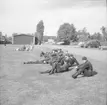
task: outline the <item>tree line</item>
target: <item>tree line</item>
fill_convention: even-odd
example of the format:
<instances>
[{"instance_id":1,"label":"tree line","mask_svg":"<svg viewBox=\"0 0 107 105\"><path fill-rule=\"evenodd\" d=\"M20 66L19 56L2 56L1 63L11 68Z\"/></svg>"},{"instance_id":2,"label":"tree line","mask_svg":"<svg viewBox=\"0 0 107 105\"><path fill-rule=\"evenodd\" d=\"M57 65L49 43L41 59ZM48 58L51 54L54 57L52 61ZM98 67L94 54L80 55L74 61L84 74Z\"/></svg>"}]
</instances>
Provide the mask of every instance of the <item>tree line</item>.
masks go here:
<instances>
[{"instance_id":1,"label":"tree line","mask_svg":"<svg viewBox=\"0 0 107 105\"><path fill-rule=\"evenodd\" d=\"M68 43L70 43L72 40L72 42L85 41L89 40L96 39L100 41L107 41L107 28L104 26L103 25L100 29L102 33L96 32L94 34L90 34L87 30L85 26L82 30L77 30L75 26L73 25L75 24L66 23L62 23L64 24L60 25L58 30L57 33L56 40L54 36L54 40L58 42L61 41ZM35 35L38 39L38 44L40 45L43 41L44 39L47 40L46 38L51 38L49 37L45 37L44 34L44 24L43 20L40 20L37 25L36 27L36 31ZM6 36L7 39L11 40L13 38L9 37Z\"/></svg>"},{"instance_id":2,"label":"tree line","mask_svg":"<svg viewBox=\"0 0 107 105\"><path fill-rule=\"evenodd\" d=\"M88 33L86 27L85 27L81 30L77 30L75 26L74 25L74 24L67 23L63 23L62 26L61 24L57 32L57 34L56 41L60 42L58 41L63 41L67 43L70 43L71 41L73 42L77 41L75 42L80 41L85 41L95 39L101 41L107 41L107 28L103 26L102 26L100 30L101 30L102 33L96 32L94 34L90 34L89 31ZM43 40L44 25L42 19L37 25L37 34L39 35L37 35L40 42L39 43L40 45Z\"/></svg>"}]
</instances>

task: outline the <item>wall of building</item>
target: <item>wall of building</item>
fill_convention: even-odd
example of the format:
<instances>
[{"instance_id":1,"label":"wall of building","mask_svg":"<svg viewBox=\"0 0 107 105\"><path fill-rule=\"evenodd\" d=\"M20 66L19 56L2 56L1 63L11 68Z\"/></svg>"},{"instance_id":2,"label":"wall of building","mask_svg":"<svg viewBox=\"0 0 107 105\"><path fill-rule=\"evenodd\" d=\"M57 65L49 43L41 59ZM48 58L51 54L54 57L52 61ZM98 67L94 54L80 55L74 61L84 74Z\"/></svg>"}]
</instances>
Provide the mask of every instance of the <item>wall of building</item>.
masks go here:
<instances>
[{"instance_id":1,"label":"wall of building","mask_svg":"<svg viewBox=\"0 0 107 105\"><path fill-rule=\"evenodd\" d=\"M13 36L13 44L30 44L34 43L34 36L21 34L22 35L19 35Z\"/></svg>"}]
</instances>

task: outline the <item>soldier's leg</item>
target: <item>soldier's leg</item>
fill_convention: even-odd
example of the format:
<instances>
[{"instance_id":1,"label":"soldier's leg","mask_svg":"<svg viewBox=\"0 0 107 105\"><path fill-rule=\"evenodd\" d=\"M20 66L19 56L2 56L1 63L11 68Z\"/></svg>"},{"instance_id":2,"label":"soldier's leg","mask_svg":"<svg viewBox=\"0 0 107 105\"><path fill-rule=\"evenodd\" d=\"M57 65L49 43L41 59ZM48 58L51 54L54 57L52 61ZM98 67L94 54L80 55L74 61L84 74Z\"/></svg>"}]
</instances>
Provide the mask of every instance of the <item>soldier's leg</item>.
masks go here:
<instances>
[{"instance_id":1,"label":"soldier's leg","mask_svg":"<svg viewBox=\"0 0 107 105\"><path fill-rule=\"evenodd\" d=\"M92 76L92 70L88 70L86 69L83 73L83 75L88 77Z\"/></svg>"},{"instance_id":2,"label":"soldier's leg","mask_svg":"<svg viewBox=\"0 0 107 105\"><path fill-rule=\"evenodd\" d=\"M61 65L59 64L57 64L56 67L57 68L53 71L56 73L60 73L61 69Z\"/></svg>"},{"instance_id":3,"label":"soldier's leg","mask_svg":"<svg viewBox=\"0 0 107 105\"><path fill-rule=\"evenodd\" d=\"M51 69L50 73L48 74L50 75L55 73L55 69Z\"/></svg>"},{"instance_id":4,"label":"soldier's leg","mask_svg":"<svg viewBox=\"0 0 107 105\"><path fill-rule=\"evenodd\" d=\"M69 70L69 66L67 64L65 65L60 66L62 65L60 65L58 66L57 71L57 72L61 73L59 72L64 72Z\"/></svg>"},{"instance_id":5,"label":"soldier's leg","mask_svg":"<svg viewBox=\"0 0 107 105\"><path fill-rule=\"evenodd\" d=\"M72 75L72 76L74 79L78 77L78 75L82 74L84 71L83 69L78 69L80 70L76 71L77 72Z\"/></svg>"},{"instance_id":6,"label":"soldier's leg","mask_svg":"<svg viewBox=\"0 0 107 105\"><path fill-rule=\"evenodd\" d=\"M52 68L50 74L49 72L50 75L55 73L56 68L57 64L56 62L52 64Z\"/></svg>"},{"instance_id":7,"label":"soldier's leg","mask_svg":"<svg viewBox=\"0 0 107 105\"><path fill-rule=\"evenodd\" d=\"M55 74L53 73L58 73L60 68L60 65L58 64L57 63L53 69L52 73Z\"/></svg>"},{"instance_id":8,"label":"soldier's leg","mask_svg":"<svg viewBox=\"0 0 107 105\"><path fill-rule=\"evenodd\" d=\"M72 76L75 80L79 74L78 73L79 72L74 73Z\"/></svg>"},{"instance_id":9,"label":"soldier's leg","mask_svg":"<svg viewBox=\"0 0 107 105\"><path fill-rule=\"evenodd\" d=\"M36 61L32 61L24 62L24 64L43 64L43 62L38 60Z\"/></svg>"},{"instance_id":10,"label":"soldier's leg","mask_svg":"<svg viewBox=\"0 0 107 105\"><path fill-rule=\"evenodd\" d=\"M40 72L41 74L50 73L51 71L52 70L48 70L46 71Z\"/></svg>"}]
</instances>

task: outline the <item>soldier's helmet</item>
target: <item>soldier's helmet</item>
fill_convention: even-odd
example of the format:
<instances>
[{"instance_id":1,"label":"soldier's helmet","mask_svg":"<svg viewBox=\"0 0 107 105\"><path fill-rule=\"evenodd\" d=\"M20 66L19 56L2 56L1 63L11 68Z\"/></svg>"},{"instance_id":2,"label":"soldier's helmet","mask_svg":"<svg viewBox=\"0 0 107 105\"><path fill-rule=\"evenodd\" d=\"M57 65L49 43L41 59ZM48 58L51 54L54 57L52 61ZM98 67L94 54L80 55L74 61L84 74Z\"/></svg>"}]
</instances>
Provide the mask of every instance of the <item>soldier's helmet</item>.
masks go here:
<instances>
[{"instance_id":1,"label":"soldier's helmet","mask_svg":"<svg viewBox=\"0 0 107 105\"><path fill-rule=\"evenodd\" d=\"M85 57L82 57L82 60L87 60L87 57L83 56Z\"/></svg>"},{"instance_id":2,"label":"soldier's helmet","mask_svg":"<svg viewBox=\"0 0 107 105\"><path fill-rule=\"evenodd\" d=\"M68 62L69 58L67 55L64 60L66 62Z\"/></svg>"}]
</instances>

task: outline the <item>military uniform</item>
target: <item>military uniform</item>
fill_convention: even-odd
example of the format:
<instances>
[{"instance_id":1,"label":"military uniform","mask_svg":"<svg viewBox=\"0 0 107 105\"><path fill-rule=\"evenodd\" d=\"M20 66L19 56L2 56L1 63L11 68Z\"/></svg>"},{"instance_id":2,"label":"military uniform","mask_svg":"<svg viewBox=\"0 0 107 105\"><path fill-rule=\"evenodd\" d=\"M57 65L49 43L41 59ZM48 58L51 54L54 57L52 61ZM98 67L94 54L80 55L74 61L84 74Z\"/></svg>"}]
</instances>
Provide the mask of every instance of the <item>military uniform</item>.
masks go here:
<instances>
[{"instance_id":1,"label":"military uniform","mask_svg":"<svg viewBox=\"0 0 107 105\"><path fill-rule=\"evenodd\" d=\"M69 71L69 67L73 66L75 62L77 66L78 65L80 64L78 62L74 57L70 58L71 57L66 58L63 56L61 56L58 60L58 62L56 62L52 65L52 69L50 73L50 74L62 72L67 71Z\"/></svg>"},{"instance_id":2,"label":"military uniform","mask_svg":"<svg viewBox=\"0 0 107 105\"><path fill-rule=\"evenodd\" d=\"M72 56L72 58L70 57L67 62L69 66L70 67L71 67L76 64L77 65L79 65L79 62L75 59L76 58Z\"/></svg>"},{"instance_id":3,"label":"military uniform","mask_svg":"<svg viewBox=\"0 0 107 105\"><path fill-rule=\"evenodd\" d=\"M40 57L44 56L44 59L43 60L39 60L33 61L24 62L24 64L49 64L51 59L50 55L51 57L50 53L47 53L41 52Z\"/></svg>"},{"instance_id":4,"label":"military uniform","mask_svg":"<svg viewBox=\"0 0 107 105\"><path fill-rule=\"evenodd\" d=\"M67 62L63 62L65 63L62 65L59 64L59 66L58 64L55 72L56 73L64 72L69 70L69 64L68 66Z\"/></svg>"},{"instance_id":5,"label":"military uniform","mask_svg":"<svg viewBox=\"0 0 107 105\"><path fill-rule=\"evenodd\" d=\"M78 75L82 74L84 76L92 76L93 67L91 63L87 60L86 62L78 66L78 67L75 74L72 75L73 78L77 78Z\"/></svg>"},{"instance_id":6,"label":"military uniform","mask_svg":"<svg viewBox=\"0 0 107 105\"><path fill-rule=\"evenodd\" d=\"M41 74L46 73L47 73L51 74L56 73L60 66L64 64L64 63L63 59L64 61L63 57L64 58L61 54L60 56L56 54L55 54L53 55L52 56L52 57L50 61L50 66L51 64L52 68L53 69L42 72L39 73L43 73Z\"/></svg>"},{"instance_id":7,"label":"military uniform","mask_svg":"<svg viewBox=\"0 0 107 105\"><path fill-rule=\"evenodd\" d=\"M47 64L48 62L44 60L39 60L41 61L38 60L36 61L32 61L24 62L24 64Z\"/></svg>"}]
</instances>

